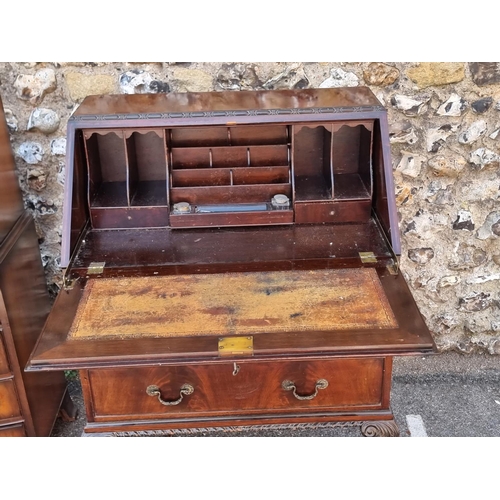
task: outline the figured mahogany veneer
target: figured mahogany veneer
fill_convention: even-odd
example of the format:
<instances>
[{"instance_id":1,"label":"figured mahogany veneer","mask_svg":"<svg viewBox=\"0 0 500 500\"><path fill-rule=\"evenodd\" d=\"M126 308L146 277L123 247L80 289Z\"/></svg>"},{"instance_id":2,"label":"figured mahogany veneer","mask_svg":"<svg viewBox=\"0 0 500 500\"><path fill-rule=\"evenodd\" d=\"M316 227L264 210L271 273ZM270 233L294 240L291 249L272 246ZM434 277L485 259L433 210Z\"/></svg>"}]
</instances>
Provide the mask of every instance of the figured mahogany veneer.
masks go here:
<instances>
[{"instance_id":1,"label":"figured mahogany veneer","mask_svg":"<svg viewBox=\"0 0 500 500\"><path fill-rule=\"evenodd\" d=\"M386 112L368 88L103 96L87 97L68 122L66 182L61 263L65 270L65 282L32 355L28 370L80 369L89 432L158 430L198 427L365 420L373 423L363 428L366 435L397 434L390 407L392 355L430 353L435 346L398 266L400 248Z\"/></svg>"},{"instance_id":2,"label":"figured mahogany veneer","mask_svg":"<svg viewBox=\"0 0 500 500\"><path fill-rule=\"evenodd\" d=\"M18 402L14 384L13 380L5 380L0 382L0 419L8 419L21 416Z\"/></svg>"},{"instance_id":3,"label":"figured mahogany veneer","mask_svg":"<svg viewBox=\"0 0 500 500\"><path fill-rule=\"evenodd\" d=\"M132 420L141 418L168 419L187 417L194 419L222 415L239 415L242 411L251 415L295 413L301 411L307 414L323 410L331 412L387 409L388 396L384 387L384 358L351 358L344 359L297 361L250 362L245 360L228 363L197 366L178 366L125 369L91 370L85 373L85 381L91 393L92 418L97 422L115 419ZM157 386L165 402L175 402L179 397L179 391L184 384L189 384L193 389L192 394L185 395L180 404L164 405L158 400L158 396L148 396L146 389L152 385ZM317 396L306 400L314 393L317 380L327 380L327 387L318 390ZM298 398L289 390L283 389L283 382L288 380L295 384ZM127 387L127 392L123 393L123 387Z\"/></svg>"}]
</instances>

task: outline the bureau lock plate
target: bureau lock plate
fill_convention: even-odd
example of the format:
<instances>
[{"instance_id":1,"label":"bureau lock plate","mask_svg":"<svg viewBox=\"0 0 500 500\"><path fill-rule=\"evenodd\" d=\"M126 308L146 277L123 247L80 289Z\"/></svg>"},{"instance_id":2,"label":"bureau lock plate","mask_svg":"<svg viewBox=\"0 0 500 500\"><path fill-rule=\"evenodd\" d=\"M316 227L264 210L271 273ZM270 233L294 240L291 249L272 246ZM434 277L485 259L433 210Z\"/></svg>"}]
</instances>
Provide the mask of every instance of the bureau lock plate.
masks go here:
<instances>
[{"instance_id":1,"label":"bureau lock plate","mask_svg":"<svg viewBox=\"0 0 500 500\"><path fill-rule=\"evenodd\" d=\"M225 337L219 338L218 344L218 348L219 356L253 356L253 336L235 336L233 337Z\"/></svg>"}]
</instances>

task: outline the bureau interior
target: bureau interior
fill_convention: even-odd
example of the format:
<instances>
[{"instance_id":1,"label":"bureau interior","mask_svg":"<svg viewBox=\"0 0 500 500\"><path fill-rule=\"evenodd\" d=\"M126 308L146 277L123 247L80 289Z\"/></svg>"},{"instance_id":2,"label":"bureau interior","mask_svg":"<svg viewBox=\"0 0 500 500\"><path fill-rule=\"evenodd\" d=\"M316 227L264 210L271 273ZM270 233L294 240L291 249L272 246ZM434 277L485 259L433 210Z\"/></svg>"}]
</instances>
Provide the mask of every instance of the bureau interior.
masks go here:
<instances>
[{"instance_id":1,"label":"bureau interior","mask_svg":"<svg viewBox=\"0 0 500 500\"><path fill-rule=\"evenodd\" d=\"M373 191L372 158L372 143L373 121L348 122L289 125L277 125L223 126L145 129L106 129L84 130L83 139L88 179L88 204L91 215L106 209L124 209L124 221L135 207L164 207L163 216L151 221L160 227L182 227L183 215L189 226L197 225L192 215L199 215L199 226L212 225L206 214L227 213L253 213L253 218L226 217L223 225L247 225L273 223L294 223L293 212L296 204L307 205L326 201L371 200ZM104 222L98 217L91 217L96 228L121 227L120 217ZM267 218L272 211L289 211L289 216L277 221ZM134 217L138 227L149 227L142 219L147 217L147 210ZM363 220L334 220L333 222L363 222ZM124 227L134 227L129 223L124 223ZM307 222L326 222L321 220Z\"/></svg>"},{"instance_id":2,"label":"bureau interior","mask_svg":"<svg viewBox=\"0 0 500 500\"><path fill-rule=\"evenodd\" d=\"M373 236L374 226L379 227L380 241L390 238L386 200L384 167L377 120L367 120L255 125L162 127L154 128L108 128L76 130L74 141L73 182L70 250L72 254L84 235L86 243L106 240L106 235L88 234L111 230L161 229L175 232L206 228L232 228L234 237L243 242L251 232L235 231L237 227L296 226L323 225L321 240L331 238L333 224L337 234L349 233L349 254L355 254L356 238L363 240ZM268 236L295 241L298 236L292 232L282 233L278 230ZM343 254L342 243L335 240L328 250L334 256ZM171 238L191 240L191 233ZM166 246L177 249L178 244L173 240ZM339 229L343 224L351 224L351 229ZM247 243L256 246L256 236ZM155 236L154 240L163 241L163 237Z\"/></svg>"}]
</instances>

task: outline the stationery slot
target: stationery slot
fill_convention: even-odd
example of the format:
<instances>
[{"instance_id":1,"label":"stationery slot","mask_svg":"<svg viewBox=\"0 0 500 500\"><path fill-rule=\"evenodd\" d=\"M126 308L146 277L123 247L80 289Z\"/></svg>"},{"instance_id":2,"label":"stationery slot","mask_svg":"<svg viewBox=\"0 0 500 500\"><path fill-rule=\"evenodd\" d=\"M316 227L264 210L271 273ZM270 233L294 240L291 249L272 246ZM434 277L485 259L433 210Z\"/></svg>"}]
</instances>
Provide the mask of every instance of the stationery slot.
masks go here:
<instances>
[{"instance_id":1,"label":"stationery slot","mask_svg":"<svg viewBox=\"0 0 500 500\"><path fill-rule=\"evenodd\" d=\"M162 130L160 135L154 131L149 131L145 133L135 132L126 139L129 179L129 193L131 206L160 206L167 205L167 185L166 183L167 175L165 150Z\"/></svg>"},{"instance_id":2,"label":"stationery slot","mask_svg":"<svg viewBox=\"0 0 500 500\"><path fill-rule=\"evenodd\" d=\"M294 127L294 145L293 145L295 185L295 201L325 200L332 199L333 179L331 165L331 124L321 124L319 125L300 125Z\"/></svg>"},{"instance_id":3,"label":"stationery slot","mask_svg":"<svg viewBox=\"0 0 500 500\"><path fill-rule=\"evenodd\" d=\"M335 186L334 193L334 199L338 200L361 199L372 199L372 167L371 163L373 122L345 122L334 125L332 141L332 158L334 182Z\"/></svg>"},{"instance_id":4,"label":"stationery slot","mask_svg":"<svg viewBox=\"0 0 500 500\"><path fill-rule=\"evenodd\" d=\"M128 207L127 184L127 165L124 141L121 130L107 130L105 131L91 132L85 136L85 142L89 176L89 185L88 189L89 203L91 207Z\"/></svg>"}]
</instances>

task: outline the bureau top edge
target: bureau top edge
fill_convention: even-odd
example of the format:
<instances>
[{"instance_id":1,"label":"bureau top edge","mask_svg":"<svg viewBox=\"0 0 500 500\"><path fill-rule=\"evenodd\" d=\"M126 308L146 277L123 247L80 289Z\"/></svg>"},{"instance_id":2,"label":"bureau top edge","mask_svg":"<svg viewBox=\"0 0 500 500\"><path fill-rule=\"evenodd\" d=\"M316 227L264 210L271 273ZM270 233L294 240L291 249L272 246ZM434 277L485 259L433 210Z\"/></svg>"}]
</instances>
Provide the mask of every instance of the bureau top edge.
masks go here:
<instances>
[{"instance_id":1,"label":"bureau top edge","mask_svg":"<svg viewBox=\"0 0 500 500\"><path fill-rule=\"evenodd\" d=\"M368 87L350 87L346 88L285 90L237 91L199 92L155 94L131 94L87 96L70 118L71 122L83 123L94 120L135 119L208 118L235 118L248 116L315 115L346 113L364 113L386 111Z\"/></svg>"}]
</instances>

